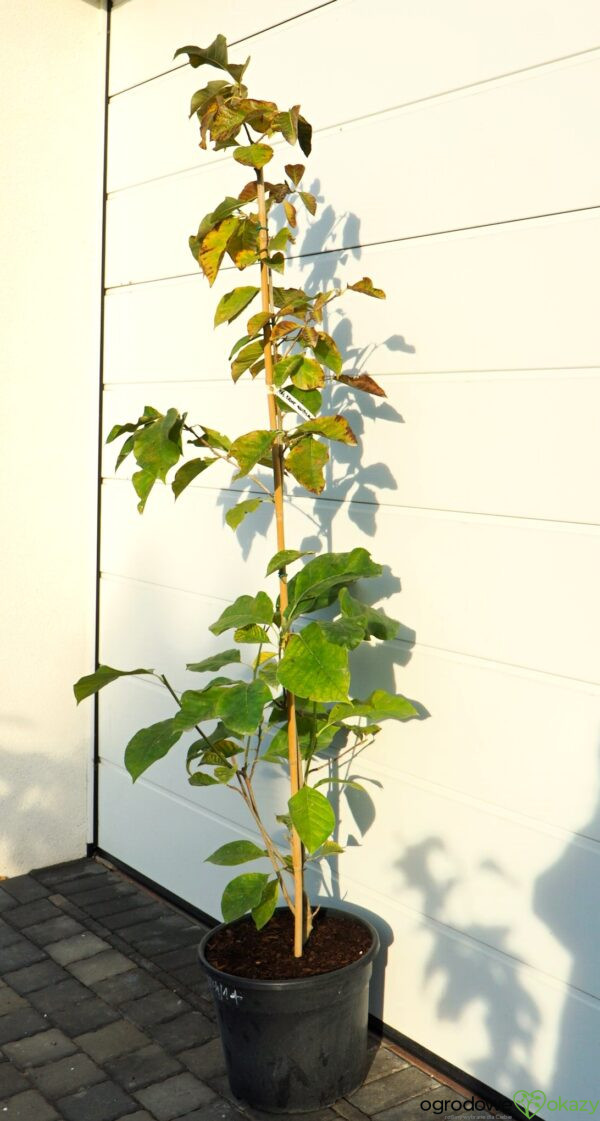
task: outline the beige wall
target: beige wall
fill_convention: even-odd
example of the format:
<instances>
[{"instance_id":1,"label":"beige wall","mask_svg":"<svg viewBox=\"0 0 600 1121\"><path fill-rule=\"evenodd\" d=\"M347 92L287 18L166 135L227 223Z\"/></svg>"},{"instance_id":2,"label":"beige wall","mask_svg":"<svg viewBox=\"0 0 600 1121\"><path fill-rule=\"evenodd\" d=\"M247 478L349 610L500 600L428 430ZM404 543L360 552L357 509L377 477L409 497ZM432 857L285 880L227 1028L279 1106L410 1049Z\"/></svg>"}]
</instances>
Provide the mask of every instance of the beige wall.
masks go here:
<instances>
[{"instance_id":1,"label":"beige wall","mask_svg":"<svg viewBox=\"0 0 600 1121\"><path fill-rule=\"evenodd\" d=\"M8 875L84 853L87 828L87 783L92 729L89 705L77 712L70 683L93 664L95 533L104 79L106 16L102 0L3 0L0 11L0 37L2 178L0 219L1 355L0 391L2 466L0 496L0 874Z\"/></svg>"}]
</instances>

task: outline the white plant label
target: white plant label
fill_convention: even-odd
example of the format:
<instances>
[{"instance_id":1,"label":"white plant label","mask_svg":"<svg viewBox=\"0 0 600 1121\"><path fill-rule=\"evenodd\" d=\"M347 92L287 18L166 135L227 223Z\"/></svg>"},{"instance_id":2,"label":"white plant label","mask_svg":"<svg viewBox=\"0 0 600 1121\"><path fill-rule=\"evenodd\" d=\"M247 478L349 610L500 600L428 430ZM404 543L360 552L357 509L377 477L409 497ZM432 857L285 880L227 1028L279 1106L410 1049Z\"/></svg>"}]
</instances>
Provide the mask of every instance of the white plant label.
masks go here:
<instances>
[{"instance_id":1,"label":"white plant label","mask_svg":"<svg viewBox=\"0 0 600 1121\"><path fill-rule=\"evenodd\" d=\"M300 416L307 420L314 420L314 414L289 393L287 390L280 388L275 390L276 396L286 403L289 406Z\"/></svg>"}]
</instances>

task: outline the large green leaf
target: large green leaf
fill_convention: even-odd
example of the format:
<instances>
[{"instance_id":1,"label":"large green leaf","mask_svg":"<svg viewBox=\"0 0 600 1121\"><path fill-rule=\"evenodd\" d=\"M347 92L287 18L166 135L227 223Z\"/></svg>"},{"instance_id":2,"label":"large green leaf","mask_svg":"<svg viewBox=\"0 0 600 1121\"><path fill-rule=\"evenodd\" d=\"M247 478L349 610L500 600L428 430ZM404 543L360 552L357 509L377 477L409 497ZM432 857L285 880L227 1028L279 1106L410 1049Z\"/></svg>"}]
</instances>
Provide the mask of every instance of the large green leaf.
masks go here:
<instances>
[{"instance_id":1,"label":"large green leaf","mask_svg":"<svg viewBox=\"0 0 600 1121\"><path fill-rule=\"evenodd\" d=\"M300 439L289 452L285 459L285 467L299 483L312 493L320 494L325 487L325 478L322 470L329 459L329 452L323 444L312 436Z\"/></svg>"},{"instance_id":2,"label":"large green leaf","mask_svg":"<svg viewBox=\"0 0 600 1121\"><path fill-rule=\"evenodd\" d=\"M260 592L254 597L243 595L225 609L217 621L209 627L213 634L218 635L229 629L240 628L253 624L270 624L273 619L274 611L273 604L269 596L264 592Z\"/></svg>"},{"instance_id":3,"label":"large green leaf","mask_svg":"<svg viewBox=\"0 0 600 1121\"><path fill-rule=\"evenodd\" d=\"M187 664L186 670L196 672L214 672L226 665L234 663L239 663L241 659L240 652L235 648L231 648L220 652L204 659L199 662Z\"/></svg>"},{"instance_id":4,"label":"large green leaf","mask_svg":"<svg viewBox=\"0 0 600 1121\"><path fill-rule=\"evenodd\" d=\"M257 624L250 624L237 628L234 632L234 640L241 644L264 644L269 642L269 634L265 629Z\"/></svg>"},{"instance_id":5,"label":"large green leaf","mask_svg":"<svg viewBox=\"0 0 600 1121\"><path fill-rule=\"evenodd\" d=\"M225 516L226 523L235 531L248 514L256 510L263 502L262 498L258 497L245 500L238 503L227 512Z\"/></svg>"},{"instance_id":6,"label":"large green leaf","mask_svg":"<svg viewBox=\"0 0 600 1121\"><path fill-rule=\"evenodd\" d=\"M276 130L280 131L287 142L292 145L296 144L298 137L298 122L300 105L296 105L289 110L279 112L276 116L273 123Z\"/></svg>"},{"instance_id":7,"label":"large green leaf","mask_svg":"<svg viewBox=\"0 0 600 1121\"><path fill-rule=\"evenodd\" d=\"M225 844L216 850L209 856L204 861L218 865L225 866L231 866L261 858L267 855L266 850L260 848L252 842L247 840L240 840Z\"/></svg>"},{"instance_id":8,"label":"large green leaf","mask_svg":"<svg viewBox=\"0 0 600 1121\"><path fill-rule=\"evenodd\" d=\"M319 623L313 622L301 631L290 636L278 669L277 677L283 687L298 696L315 701L332 701L341 700L347 697L350 680L348 665L348 655L345 648L329 641Z\"/></svg>"},{"instance_id":9,"label":"large green leaf","mask_svg":"<svg viewBox=\"0 0 600 1121\"><path fill-rule=\"evenodd\" d=\"M351 649L357 647L364 638L365 634L364 624L359 620L352 618L344 618L329 622L323 622L320 624L325 635L330 642Z\"/></svg>"},{"instance_id":10,"label":"large green leaf","mask_svg":"<svg viewBox=\"0 0 600 1121\"><path fill-rule=\"evenodd\" d=\"M335 828L336 822L334 810L326 797L317 790L305 785L289 799L288 804L291 818L294 826L309 853L314 853L329 837Z\"/></svg>"},{"instance_id":11,"label":"large green leaf","mask_svg":"<svg viewBox=\"0 0 600 1121\"><path fill-rule=\"evenodd\" d=\"M134 454L139 467L165 482L168 470L179 460L181 453L180 435L181 427L181 419L177 410L172 408L163 416L161 415L151 423L140 430L136 435L134 442Z\"/></svg>"},{"instance_id":12,"label":"large green leaf","mask_svg":"<svg viewBox=\"0 0 600 1121\"><path fill-rule=\"evenodd\" d=\"M295 431L294 435L301 432L318 434L328 439L338 441L350 445L357 445L357 439L348 422L345 418L339 415L324 416L302 423Z\"/></svg>"},{"instance_id":13,"label":"large green leaf","mask_svg":"<svg viewBox=\"0 0 600 1121\"><path fill-rule=\"evenodd\" d=\"M229 730L242 734L250 734L257 729L262 720L264 707L272 699L270 691L264 682L260 680L256 680L249 683L242 682L224 690L221 695L218 706L218 714Z\"/></svg>"},{"instance_id":14,"label":"large green leaf","mask_svg":"<svg viewBox=\"0 0 600 1121\"><path fill-rule=\"evenodd\" d=\"M306 556L313 555L312 551L302 551L294 549L285 549L277 552L271 559L267 568L266 575L269 575L286 567L301 557Z\"/></svg>"},{"instance_id":15,"label":"large green leaf","mask_svg":"<svg viewBox=\"0 0 600 1121\"><path fill-rule=\"evenodd\" d=\"M203 458L195 458L187 461L179 468L174 477L172 483L172 488L176 500L181 494L194 479L216 461L216 457L207 457Z\"/></svg>"},{"instance_id":16,"label":"large green leaf","mask_svg":"<svg viewBox=\"0 0 600 1121\"><path fill-rule=\"evenodd\" d=\"M252 301L259 292L259 288L254 286L237 287L225 295L220 300L215 313L214 322L215 327L225 322L232 322Z\"/></svg>"},{"instance_id":17,"label":"large green leaf","mask_svg":"<svg viewBox=\"0 0 600 1121\"><path fill-rule=\"evenodd\" d=\"M331 720L336 719L347 719L352 716L367 716L371 722L378 722L388 719L394 719L402 721L418 716L418 711L409 700L401 695L391 694L384 690L375 690L365 701L355 700L347 704L341 704L334 706L329 715Z\"/></svg>"},{"instance_id":18,"label":"large green leaf","mask_svg":"<svg viewBox=\"0 0 600 1121\"><path fill-rule=\"evenodd\" d=\"M125 751L125 765L134 782L156 761L166 755L179 739L183 731L175 726L175 720L171 718L159 722L138 731L129 742Z\"/></svg>"},{"instance_id":19,"label":"large green leaf","mask_svg":"<svg viewBox=\"0 0 600 1121\"><path fill-rule=\"evenodd\" d=\"M236 355L231 365L231 375L235 383L243 373L263 357L263 344L261 340L256 340L243 347Z\"/></svg>"},{"instance_id":20,"label":"large green leaf","mask_svg":"<svg viewBox=\"0 0 600 1121\"><path fill-rule=\"evenodd\" d=\"M272 916L276 907L279 895L279 882L277 878L274 878L265 885L259 905L252 908L252 917L256 926L259 930L263 928Z\"/></svg>"},{"instance_id":21,"label":"large green leaf","mask_svg":"<svg viewBox=\"0 0 600 1121\"><path fill-rule=\"evenodd\" d=\"M189 776L188 781L190 785L198 787L218 785L218 781L210 775L204 772L199 771Z\"/></svg>"},{"instance_id":22,"label":"large green leaf","mask_svg":"<svg viewBox=\"0 0 600 1121\"><path fill-rule=\"evenodd\" d=\"M132 475L132 483L137 495L140 500L137 506L139 513L143 513L147 500L156 480L156 476L149 470L144 469L136 472Z\"/></svg>"},{"instance_id":23,"label":"large green leaf","mask_svg":"<svg viewBox=\"0 0 600 1121\"><path fill-rule=\"evenodd\" d=\"M180 699L180 710L173 719L176 727L182 731L190 729L200 722L217 718L219 714L219 705L224 688L223 684L216 684L212 682L203 690L185 690Z\"/></svg>"},{"instance_id":24,"label":"large green leaf","mask_svg":"<svg viewBox=\"0 0 600 1121\"><path fill-rule=\"evenodd\" d=\"M313 348L316 357L336 374L341 373L342 367L342 360L341 355L336 343L331 336L326 333L319 333L317 345Z\"/></svg>"},{"instance_id":25,"label":"large green leaf","mask_svg":"<svg viewBox=\"0 0 600 1121\"><path fill-rule=\"evenodd\" d=\"M273 150L269 145L260 143L252 143L254 144L239 147L234 150L233 156L236 161L246 166L250 166L259 169L265 166L273 158Z\"/></svg>"},{"instance_id":26,"label":"large green leaf","mask_svg":"<svg viewBox=\"0 0 600 1121\"><path fill-rule=\"evenodd\" d=\"M275 363L273 370L273 377L274 383L277 387L281 387L287 379L287 378L300 369L304 360L303 355L292 355L282 359Z\"/></svg>"},{"instance_id":27,"label":"large green leaf","mask_svg":"<svg viewBox=\"0 0 600 1121\"><path fill-rule=\"evenodd\" d=\"M209 65L228 73L239 83L251 59L246 60L245 64L234 64L229 62L226 38L220 33L206 49L196 46L185 46L178 49L174 55L174 59L183 54L187 54L189 63L194 69L204 65Z\"/></svg>"},{"instance_id":28,"label":"large green leaf","mask_svg":"<svg viewBox=\"0 0 600 1121\"><path fill-rule=\"evenodd\" d=\"M105 686L121 677L137 675L153 675L155 670L140 668L128 671L123 671L101 664L94 673L82 677L74 684L73 688L77 704L83 700L96 693Z\"/></svg>"},{"instance_id":29,"label":"large green leaf","mask_svg":"<svg viewBox=\"0 0 600 1121\"><path fill-rule=\"evenodd\" d=\"M296 388L303 390L309 390L322 387L325 381L324 371L319 363L313 359L307 358L301 355L301 362L290 374L291 379Z\"/></svg>"},{"instance_id":30,"label":"large green leaf","mask_svg":"<svg viewBox=\"0 0 600 1121\"><path fill-rule=\"evenodd\" d=\"M260 904L265 886L269 878L267 873L246 873L234 878L226 887L222 895L221 906L223 918L227 922L232 922Z\"/></svg>"},{"instance_id":31,"label":"large green leaf","mask_svg":"<svg viewBox=\"0 0 600 1121\"><path fill-rule=\"evenodd\" d=\"M327 606L335 600L341 587L349 585L361 578L369 578L381 575L382 567L374 562L366 549L358 547L349 552L321 554L310 561L290 581L288 591L289 598L288 617L292 619L302 612L308 612Z\"/></svg>"},{"instance_id":32,"label":"large green leaf","mask_svg":"<svg viewBox=\"0 0 600 1121\"><path fill-rule=\"evenodd\" d=\"M374 608L359 601L351 595L347 588L343 588L339 594L339 604L342 612L348 619L355 619L363 624L367 634L384 641L395 638L400 625L398 621L386 615L382 610Z\"/></svg>"},{"instance_id":33,"label":"large green leaf","mask_svg":"<svg viewBox=\"0 0 600 1121\"><path fill-rule=\"evenodd\" d=\"M263 459L270 450L277 437L277 430L258 430L247 433L237 438L231 445L230 454L236 461L240 469L240 477L248 474L259 461Z\"/></svg>"}]
</instances>

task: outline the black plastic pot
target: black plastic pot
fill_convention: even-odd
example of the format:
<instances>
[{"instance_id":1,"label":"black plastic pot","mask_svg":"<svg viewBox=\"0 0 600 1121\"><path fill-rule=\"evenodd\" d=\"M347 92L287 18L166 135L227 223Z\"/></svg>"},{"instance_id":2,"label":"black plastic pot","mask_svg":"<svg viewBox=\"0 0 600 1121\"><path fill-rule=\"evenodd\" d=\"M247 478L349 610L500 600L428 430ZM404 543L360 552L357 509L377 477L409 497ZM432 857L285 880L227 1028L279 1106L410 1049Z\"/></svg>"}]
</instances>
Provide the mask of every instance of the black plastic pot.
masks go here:
<instances>
[{"instance_id":1,"label":"black plastic pot","mask_svg":"<svg viewBox=\"0 0 600 1121\"><path fill-rule=\"evenodd\" d=\"M360 918L372 937L371 947L362 957L341 969L305 978L288 980L253 980L228 974L212 966L205 957L207 944L221 926L207 933L199 946L199 956L215 1001L230 1085L235 1096L255 1108L278 1113L308 1112L327 1106L356 1089L365 1078L367 1061L368 994L373 961L379 949L379 938L374 926ZM323 912L344 916L344 911L322 907Z\"/></svg>"}]
</instances>

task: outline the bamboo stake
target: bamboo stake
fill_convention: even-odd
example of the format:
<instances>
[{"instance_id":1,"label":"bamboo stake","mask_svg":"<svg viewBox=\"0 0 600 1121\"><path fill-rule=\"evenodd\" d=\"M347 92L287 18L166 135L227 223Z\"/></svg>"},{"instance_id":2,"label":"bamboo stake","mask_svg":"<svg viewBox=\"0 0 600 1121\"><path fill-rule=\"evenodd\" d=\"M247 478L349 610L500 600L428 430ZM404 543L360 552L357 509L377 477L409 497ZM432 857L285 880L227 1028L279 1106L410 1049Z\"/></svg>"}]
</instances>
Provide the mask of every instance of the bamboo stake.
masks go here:
<instances>
[{"instance_id":1,"label":"bamboo stake","mask_svg":"<svg viewBox=\"0 0 600 1121\"><path fill-rule=\"evenodd\" d=\"M270 315L274 313L267 260L268 254L268 222L263 171L256 170L257 182L257 200L260 226L259 239L261 292L262 310ZM294 886L294 957L301 957L306 926L304 919L303 867L302 845L296 829L292 827L291 840ZM278 437L272 449L274 484L274 501L278 551L285 549L283 456L283 447ZM297 738L295 698L289 691L286 695L287 711L288 753L292 796L298 791L303 781ZM271 326L268 322L264 329L264 344L265 380L267 388L269 423L271 429L281 429L281 418L273 387L273 358L271 342ZM288 605L287 575L280 572L279 582L280 594L280 611L282 616Z\"/></svg>"}]
</instances>

